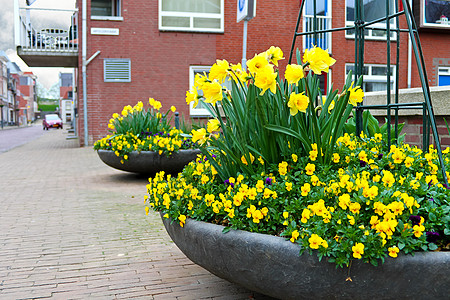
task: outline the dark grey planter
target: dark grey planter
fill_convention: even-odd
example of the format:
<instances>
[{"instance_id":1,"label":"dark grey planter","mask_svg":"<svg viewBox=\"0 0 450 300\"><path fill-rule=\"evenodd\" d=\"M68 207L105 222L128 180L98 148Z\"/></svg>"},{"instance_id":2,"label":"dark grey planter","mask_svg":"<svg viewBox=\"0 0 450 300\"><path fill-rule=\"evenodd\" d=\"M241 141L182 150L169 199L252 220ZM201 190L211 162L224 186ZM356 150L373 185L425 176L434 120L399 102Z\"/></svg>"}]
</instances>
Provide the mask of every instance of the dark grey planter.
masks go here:
<instances>
[{"instance_id":1,"label":"dark grey planter","mask_svg":"<svg viewBox=\"0 0 450 300\"><path fill-rule=\"evenodd\" d=\"M324 259L319 263L317 256L306 253L299 255L300 246L280 237L241 231L232 231L222 234L223 226L188 219L182 229L176 221L170 224L170 220L163 218L163 222L171 238L184 254L195 263L203 267L215 275L260 293L280 299L450 299L450 252L423 252L412 255L401 255L397 258L387 258L384 264L377 267L354 259L351 268L338 268Z\"/></svg>"},{"instance_id":2,"label":"dark grey planter","mask_svg":"<svg viewBox=\"0 0 450 300\"><path fill-rule=\"evenodd\" d=\"M150 175L160 171L165 171L166 173L175 174L181 171L185 165L194 160L201 152L197 149L189 150L180 150L171 154L170 156L162 155L152 151L143 151L139 152L135 151L131 152L128 156L128 160L124 160L124 164L120 163L123 158L116 156L114 152L110 150L97 150L99 156L104 163L119 170L141 174Z\"/></svg>"}]
</instances>

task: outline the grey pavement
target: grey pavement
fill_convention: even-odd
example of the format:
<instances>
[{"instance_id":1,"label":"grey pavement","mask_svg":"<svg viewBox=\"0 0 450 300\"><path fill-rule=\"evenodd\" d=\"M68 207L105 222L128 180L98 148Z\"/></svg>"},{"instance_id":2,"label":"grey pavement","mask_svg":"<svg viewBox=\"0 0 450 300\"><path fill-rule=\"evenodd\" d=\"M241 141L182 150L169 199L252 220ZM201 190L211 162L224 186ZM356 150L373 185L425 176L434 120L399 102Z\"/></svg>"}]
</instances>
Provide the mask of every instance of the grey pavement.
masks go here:
<instances>
[{"instance_id":1,"label":"grey pavement","mask_svg":"<svg viewBox=\"0 0 450 300\"><path fill-rule=\"evenodd\" d=\"M25 127L7 126L0 130L0 153L11 150L15 147L22 145L40 136L45 132L42 129L42 124L43 123L39 122Z\"/></svg>"},{"instance_id":2,"label":"grey pavement","mask_svg":"<svg viewBox=\"0 0 450 300\"><path fill-rule=\"evenodd\" d=\"M66 140L67 130L52 130L42 133L42 127L36 126L17 130L34 130L40 136L27 143L0 154L0 299L173 299L270 299L217 277L191 262L173 243L165 231L158 214L153 212L146 216L144 206L147 179L113 169L103 164L92 148L79 148L77 140Z\"/></svg>"}]
</instances>

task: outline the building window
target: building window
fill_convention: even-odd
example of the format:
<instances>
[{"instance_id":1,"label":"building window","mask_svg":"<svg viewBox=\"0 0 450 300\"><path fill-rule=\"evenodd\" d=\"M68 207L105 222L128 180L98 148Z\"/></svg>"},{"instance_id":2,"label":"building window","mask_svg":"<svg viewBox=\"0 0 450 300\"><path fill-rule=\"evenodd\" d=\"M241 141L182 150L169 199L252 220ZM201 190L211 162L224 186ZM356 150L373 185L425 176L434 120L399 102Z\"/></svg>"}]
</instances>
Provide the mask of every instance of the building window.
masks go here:
<instances>
[{"instance_id":1,"label":"building window","mask_svg":"<svg viewBox=\"0 0 450 300\"><path fill-rule=\"evenodd\" d=\"M224 32L224 0L159 0L159 30L178 31L189 31L212 32Z\"/></svg>"},{"instance_id":2,"label":"building window","mask_svg":"<svg viewBox=\"0 0 450 300\"><path fill-rule=\"evenodd\" d=\"M131 63L130 59L104 59L104 82L131 82Z\"/></svg>"},{"instance_id":3,"label":"building window","mask_svg":"<svg viewBox=\"0 0 450 300\"><path fill-rule=\"evenodd\" d=\"M363 83L362 88L364 92L385 91L387 90L387 65L365 65L363 71ZM391 65L390 72L390 87L392 91L395 87L395 66ZM353 75L355 74L354 69L354 64L346 64L346 77L351 70Z\"/></svg>"},{"instance_id":4,"label":"building window","mask_svg":"<svg viewBox=\"0 0 450 300\"><path fill-rule=\"evenodd\" d=\"M91 0L91 18L94 19L111 19L111 17L117 19L121 19L120 0Z\"/></svg>"},{"instance_id":5,"label":"building window","mask_svg":"<svg viewBox=\"0 0 450 300\"><path fill-rule=\"evenodd\" d=\"M450 86L450 67L439 67L438 70L438 86Z\"/></svg>"},{"instance_id":6,"label":"building window","mask_svg":"<svg viewBox=\"0 0 450 300\"><path fill-rule=\"evenodd\" d=\"M189 73L189 85L191 89L194 85L195 75L198 74L209 76L209 71L212 66L190 66ZM202 102L203 98L201 98L198 103L198 104L194 109L192 101L190 104L190 115L196 117L210 117L211 115L206 107L207 104ZM223 87L231 91L232 89L232 82L228 76L222 84ZM203 96L203 91L198 91L199 96Z\"/></svg>"},{"instance_id":7,"label":"building window","mask_svg":"<svg viewBox=\"0 0 450 300\"><path fill-rule=\"evenodd\" d=\"M450 13L450 2L447 0L428 0L426 1L422 1L422 9L423 15L424 25L428 25L440 27L450 27L450 21L449 23Z\"/></svg>"},{"instance_id":8,"label":"building window","mask_svg":"<svg viewBox=\"0 0 450 300\"><path fill-rule=\"evenodd\" d=\"M386 0L363 0L363 13L365 22L370 22L382 18L386 17ZM379 39L386 40L386 30L381 30L386 28L386 20L379 22L372 25L369 27L376 28L380 28L380 30L374 29L366 29L364 32L366 39ZM354 26L355 18L355 0L346 0L346 26ZM395 0L389 0L389 14L393 14L395 9ZM354 38L355 30L346 30L346 38ZM390 28L395 30L395 18L390 19ZM390 38L392 39L396 38L395 32L390 32Z\"/></svg>"},{"instance_id":9,"label":"building window","mask_svg":"<svg viewBox=\"0 0 450 300\"><path fill-rule=\"evenodd\" d=\"M20 85L31 85L30 82L29 77L23 76L21 76L20 79Z\"/></svg>"},{"instance_id":10,"label":"building window","mask_svg":"<svg viewBox=\"0 0 450 300\"><path fill-rule=\"evenodd\" d=\"M316 2L317 30L325 30L331 28L331 0L317 0ZM315 46L319 47L323 49L328 49L331 53L331 32L327 33L319 33L316 41L313 35L307 35L303 36L303 41L304 49L309 49ZM304 32L312 32L314 28L314 0L306 0L304 10L303 26Z\"/></svg>"}]
</instances>

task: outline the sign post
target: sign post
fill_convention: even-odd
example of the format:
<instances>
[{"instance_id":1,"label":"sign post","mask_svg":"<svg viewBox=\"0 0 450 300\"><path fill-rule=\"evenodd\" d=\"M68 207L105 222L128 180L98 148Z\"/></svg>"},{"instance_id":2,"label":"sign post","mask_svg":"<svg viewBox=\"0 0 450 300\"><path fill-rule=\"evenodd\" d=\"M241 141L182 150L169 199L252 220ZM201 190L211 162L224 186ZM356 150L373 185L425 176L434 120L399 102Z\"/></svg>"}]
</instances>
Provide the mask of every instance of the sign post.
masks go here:
<instances>
[{"instance_id":1,"label":"sign post","mask_svg":"<svg viewBox=\"0 0 450 300\"><path fill-rule=\"evenodd\" d=\"M244 20L243 43L243 49L242 60L241 64L243 69L246 70L246 66L247 58L246 60L247 44L247 25L248 21L252 19L256 14L256 0L237 0L237 22Z\"/></svg>"}]
</instances>

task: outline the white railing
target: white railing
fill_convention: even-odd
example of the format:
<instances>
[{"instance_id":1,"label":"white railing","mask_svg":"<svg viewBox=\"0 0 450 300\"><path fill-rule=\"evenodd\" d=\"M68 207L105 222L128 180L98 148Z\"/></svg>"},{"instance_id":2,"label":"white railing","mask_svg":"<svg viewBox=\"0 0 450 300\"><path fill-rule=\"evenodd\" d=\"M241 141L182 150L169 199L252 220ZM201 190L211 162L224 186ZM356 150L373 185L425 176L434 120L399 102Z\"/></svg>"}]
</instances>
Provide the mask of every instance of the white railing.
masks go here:
<instances>
[{"instance_id":1,"label":"white railing","mask_svg":"<svg viewBox=\"0 0 450 300\"><path fill-rule=\"evenodd\" d=\"M62 11L69 12L73 12L69 28L54 28L42 26L38 27L34 27L30 20L30 8L20 8L20 11L26 11L26 16L21 13L20 14L18 8L16 11L19 15L15 16L16 20L15 24L16 28L16 46L20 46L24 50L42 51L67 52L78 51L78 15L77 11L71 10L43 9L41 8L37 10L44 10L50 13L59 13Z\"/></svg>"},{"instance_id":2,"label":"white railing","mask_svg":"<svg viewBox=\"0 0 450 300\"><path fill-rule=\"evenodd\" d=\"M331 53L331 33L330 32L326 33L318 33L316 41L313 34L303 35L303 49L309 49L315 46L319 47L323 49L328 49ZM331 16L317 16L317 25L316 30L320 31L321 30L331 29ZM310 15L305 15L303 19L303 24L304 32L313 32L314 28L314 16Z\"/></svg>"}]
</instances>

